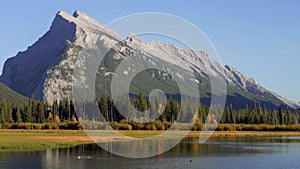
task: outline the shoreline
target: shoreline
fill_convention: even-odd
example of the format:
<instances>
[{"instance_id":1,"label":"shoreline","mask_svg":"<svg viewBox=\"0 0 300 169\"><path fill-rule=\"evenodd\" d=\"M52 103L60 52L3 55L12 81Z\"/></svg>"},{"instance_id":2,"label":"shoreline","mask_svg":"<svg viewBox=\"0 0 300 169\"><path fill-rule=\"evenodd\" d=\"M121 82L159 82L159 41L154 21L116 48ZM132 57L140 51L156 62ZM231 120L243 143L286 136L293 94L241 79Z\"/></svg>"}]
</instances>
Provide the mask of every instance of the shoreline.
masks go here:
<instances>
[{"instance_id":1,"label":"shoreline","mask_svg":"<svg viewBox=\"0 0 300 169\"><path fill-rule=\"evenodd\" d=\"M0 130L0 152L23 151L34 151L45 150L53 148L59 148L72 147L77 146L83 144L94 144L93 140L82 130ZM248 137L273 137L296 136L300 136L300 132L286 131L245 131L215 131L210 138L210 140L217 140L221 139L232 140L242 139ZM140 138L151 137L159 134L163 131L150 131L138 130L126 131L122 130L118 132L129 137ZM114 134L105 130L98 132L103 135L97 136L102 139L99 141L107 141L113 139L119 139ZM187 140L195 140L199 138L200 131L190 131L185 138ZM178 133L178 131L174 131L174 134ZM261 142L261 139L256 140ZM275 141L273 140L269 139L269 141Z\"/></svg>"}]
</instances>

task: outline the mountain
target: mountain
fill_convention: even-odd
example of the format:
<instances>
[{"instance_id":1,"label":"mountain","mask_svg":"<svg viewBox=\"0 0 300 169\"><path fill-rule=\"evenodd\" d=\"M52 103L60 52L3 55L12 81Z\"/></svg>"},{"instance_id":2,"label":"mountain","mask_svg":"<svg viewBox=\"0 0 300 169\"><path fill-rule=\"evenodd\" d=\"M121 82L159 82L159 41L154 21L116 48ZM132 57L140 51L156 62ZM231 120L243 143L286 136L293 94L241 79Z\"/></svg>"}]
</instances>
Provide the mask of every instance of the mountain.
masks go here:
<instances>
[{"instance_id":1,"label":"mountain","mask_svg":"<svg viewBox=\"0 0 300 169\"><path fill-rule=\"evenodd\" d=\"M209 76L224 77L227 84L227 96L226 105L231 104L235 107L239 108L243 107L247 104L253 107L258 102L265 107L275 108L286 104L294 108L300 107L299 103L295 103L259 85L254 79L246 77L240 72L231 66L226 65L222 65L210 59L205 51L193 51L181 48L174 45L158 41L146 42L131 33L124 39L114 31L107 28L94 19L79 11L75 11L72 16L60 10L56 15L48 32L44 35L24 52L20 52L14 57L10 58L5 62L0 81L23 95L31 97L32 93L37 98L44 98L48 103L71 95L73 85L85 85L78 81L74 82L73 79L75 68L79 68L84 70L102 60L97 70L95 86L96 94L100 96L105 93L110 93L113 76L117 76L116 71L121 62L129 58L129 62L134 62L143 65L155 65L160 70L150 69L142 72L134 78L129 90L131 95L137 95L141 88L149 94L150 91L159 85L160 89L173 97L179 97L178 88L174 79L169 73L175 75L181 79L187 81L192 81L199 87L201 96L201 101L206 104L210 104L210 85ZM130 76L138 68L134 66L129 66L122 71L120 75L125 76ZM84 71L78 73L81 77L87 81L93 77L84 76ZM125 80L120 80L116 82L121 88L126 84ZM194 85L190 82L184 87L188 88ZM193 75L194 78L184 79ZM225 77L220 73L224 71ZM175 69L168 69L173 66Z\"/></svg>"}]
</instances>

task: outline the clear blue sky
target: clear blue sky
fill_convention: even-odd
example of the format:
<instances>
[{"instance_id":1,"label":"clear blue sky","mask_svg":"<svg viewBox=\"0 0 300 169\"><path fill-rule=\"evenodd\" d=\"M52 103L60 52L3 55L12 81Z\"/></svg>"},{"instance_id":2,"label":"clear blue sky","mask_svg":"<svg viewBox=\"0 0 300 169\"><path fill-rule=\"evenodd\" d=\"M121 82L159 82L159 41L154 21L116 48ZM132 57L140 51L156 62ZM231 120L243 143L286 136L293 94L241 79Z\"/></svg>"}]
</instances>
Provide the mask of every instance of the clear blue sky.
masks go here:
<instances>
[{"instance_id":1,"label":"clear blue sky","mask_svg":"<svg viewBox=\"0 0 300 169\"><path fill-rule=\"evenodd\" d=\"M48 30L56 12L62 10L71 13L77 9L83 11L105 24L112 20L122 16L138 12L163 12L173 14L186 19L194 24L205 33L215 46L219 54L223 64L228 64L233 66L246 75L255 79L263 86L276 92L290 99L300 101L300 9L300 1L294 0L283 1L281 0L260 0L242 1L238 0L192 1L155 0L147 1L134 0L106 1L102 2L98 1L50 0L45 0L37 1L31 0L21 1L11 0L1 2L0 13L1 28L0 35L0 57L1 69L4 62L7 58L13 56L19 51L25 50L28 46L32 44Z\"/></svg>"}]
</instances>

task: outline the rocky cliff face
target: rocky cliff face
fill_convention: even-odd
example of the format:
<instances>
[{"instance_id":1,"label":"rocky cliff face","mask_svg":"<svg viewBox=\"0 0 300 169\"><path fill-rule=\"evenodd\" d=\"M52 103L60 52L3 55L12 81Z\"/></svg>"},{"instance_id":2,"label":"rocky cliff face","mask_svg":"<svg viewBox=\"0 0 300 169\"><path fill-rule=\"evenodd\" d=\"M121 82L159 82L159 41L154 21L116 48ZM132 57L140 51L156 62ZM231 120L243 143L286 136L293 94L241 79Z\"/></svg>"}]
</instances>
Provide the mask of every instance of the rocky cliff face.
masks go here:
<instances>
[{"instance_id":1,"label":"rocky cliff face","mask_svg":"<svg viewBox=\"0 0 300 169\"><path fill-rule=\"evenodd\" d=\"M71 78L64 74L61 70L68 72L69 66L72 67L72 62L74 65L74 57L68 58L73 54L74 50L70 49L70 44L75 44L82 47L94 47L99 36L98 36L97 32L101 31L110 35L117 35L112 30L107 29L102 25L90 18L84 13L77 11L74 12L73 16L61 11L57 13L55 18L52 23L50 30L24 52L20 52L14 57L10 58L5 62L0 81L23 95L30 97L34 94L35 98L52 98L48 101L52 101L56 95L63 95L62 89L66 88L65 84L71 84L65 80Z\"/></svg>"},{"instance_id":2,"label":"rocky cliff face","mask_svg":"<svg viewBox=\"0 0 300 169\"><path fill-rule=\"evenodd\" d=\"M14 57L10 58L5 62L2 74L0 81L5 84L12 88L16 91L24 95L29 97L33 94L37 97L41 98L43 94L42 92L43 88L43 83L47 76L47 70L52 67L56 65L60 62L65 51L67 46L67 41L74 42L75 38L76 30L76 24L71 22L61 14L63 12L59 12L56 16L49 31L36 42L25 51L24 52L20 52Z\"/></svg>"},{"instance_id":3,"label":"rocky cliff face","mask_svg":"<svg viewBox=\"0 0 300 169\"><path fill-rule=\"evenodd\" d=\"M76 10L72 16L62 11L57 13L50 29L47 33L34 44L25 51L20 53L6 61L3 70L0 81L20 93L29 97L33 94L39 98L44 98L46 101L51 102L71 95L72 85L81 83L73 81L73 75L75 67L86 68L84 62L89 59L92 55L103 55L114 46L115 53L111 59L116 61L123 57L132 57L137 53L144 56L138 62L143 63L147 62L158 66L163 70L169 71L165 66L166 64L175 65L185 70L193 70L193 74L198 78L191 79L203 88L209 88L206 82L209 76L220 76L224 72L227 85L228 94L237 98L241 97L249 102L259 101L277 106L285 104L295 107L299 105L290 101L259 85L254 79L248 78L232 67L227 65L223 66L209 59L205 51L193 51L158 41L146 42L132 34L129 34L127 39L123 40L117 33L112 30L105 27L95 20L83 13ZM99 68L98 72L104 77L111 77L115 73L106 65ZM123 72L124 77L134 71L134 67L130 67ZM182 78L186 76L180 72L172 72L177 76ZM83 75L82 78L89 78Z\"/></svg>"}]
</instances>

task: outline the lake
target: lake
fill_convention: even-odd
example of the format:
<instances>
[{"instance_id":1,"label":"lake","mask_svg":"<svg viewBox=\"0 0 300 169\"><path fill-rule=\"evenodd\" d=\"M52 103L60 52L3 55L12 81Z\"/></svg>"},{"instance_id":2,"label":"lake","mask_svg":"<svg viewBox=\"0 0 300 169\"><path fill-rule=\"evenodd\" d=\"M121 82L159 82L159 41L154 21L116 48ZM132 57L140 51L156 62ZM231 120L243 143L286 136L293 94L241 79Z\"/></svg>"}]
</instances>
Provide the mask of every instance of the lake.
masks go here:
<instances>
[{"instance_id":1,"label":"lake","mask_svg":"<svg viewBox=\"0 0 300 169\"><path fill-rule=\"evenodd\" d=\"M225 138L215 138L211 139L204 144L200 144L195 140L185 140L169 151L158 156L144 159L132 159L120 157L107 152L99 147L95 144L83 145L71 148L51 149L45 151L25 152L0 152L0 169L37 169L41 168L50 169L92 169L96 168L103 169L166 169L251 169L259 168L264 169L300 169L300 137L241 137Z\"/></svg>"}]
</instances>

